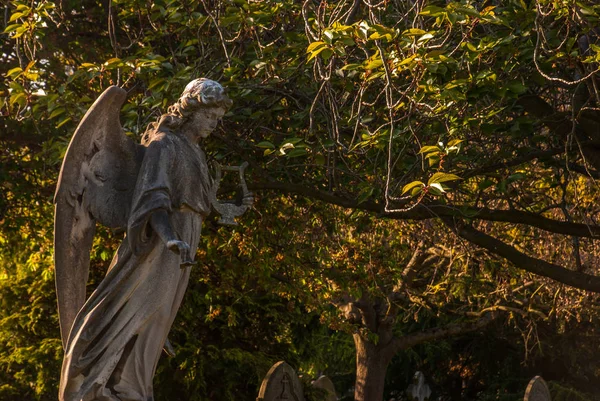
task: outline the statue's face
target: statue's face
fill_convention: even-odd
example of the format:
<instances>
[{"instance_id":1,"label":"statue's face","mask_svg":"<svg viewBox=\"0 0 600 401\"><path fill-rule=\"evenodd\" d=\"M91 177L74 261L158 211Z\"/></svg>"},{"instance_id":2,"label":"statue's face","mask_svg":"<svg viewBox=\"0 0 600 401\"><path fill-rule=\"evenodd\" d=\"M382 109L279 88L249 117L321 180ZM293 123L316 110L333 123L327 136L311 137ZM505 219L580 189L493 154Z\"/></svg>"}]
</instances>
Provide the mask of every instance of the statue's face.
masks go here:
<instances>
[{"instance_id":1,"label":"statue's face","mask_svg":"<svg viewBox=\"0 0 600 401\"><path fill-rule=\"evenodd\" d=\"M208 137L214 130L225 113L225 109L218 107L212 107L208 108L202 108L194 112L187 124L188 131L193 132L196 140Z\"/></svg>"}]
</instances>

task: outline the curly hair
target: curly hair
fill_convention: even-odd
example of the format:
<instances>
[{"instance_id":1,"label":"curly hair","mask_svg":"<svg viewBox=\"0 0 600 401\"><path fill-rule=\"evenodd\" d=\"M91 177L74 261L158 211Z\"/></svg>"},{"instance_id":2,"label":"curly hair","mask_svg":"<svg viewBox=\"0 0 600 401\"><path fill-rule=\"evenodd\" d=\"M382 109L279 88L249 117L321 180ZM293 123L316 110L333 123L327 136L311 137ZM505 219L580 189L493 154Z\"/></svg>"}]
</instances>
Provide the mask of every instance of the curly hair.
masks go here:
<instances>
[{"instance_id":1,"label":"curly hair","mask_svg":"<svg viewBox=\"0 0 600 401\"><path fill-rule=\"evenodd\" d=\"M148 143L153 133L161 129L165 129L175 133L197 110L204 108L215 108L220 107L227 111L233 103L231 99L225 94L225 90L218 82L205 78L199 78L189 82L177 102L169 107L166 114L162 115L156 123L150 123L142 137L142 143Z\"/></svg>"},{"instance_id":2,"label":"curly hair","mask_svg":"<svg viewBox=\"0 0 600 401\"><path fill-rule=\"evenodd\" d=\"M205 78L200 78L192 81L187 85L182 94L176 103L169 107L168 113L185 120L192 114L199 109L203 108L220 107L226 110L230 108L233 102L225 93L224 88L218 82Z\"/></svg>"}]
</instances>

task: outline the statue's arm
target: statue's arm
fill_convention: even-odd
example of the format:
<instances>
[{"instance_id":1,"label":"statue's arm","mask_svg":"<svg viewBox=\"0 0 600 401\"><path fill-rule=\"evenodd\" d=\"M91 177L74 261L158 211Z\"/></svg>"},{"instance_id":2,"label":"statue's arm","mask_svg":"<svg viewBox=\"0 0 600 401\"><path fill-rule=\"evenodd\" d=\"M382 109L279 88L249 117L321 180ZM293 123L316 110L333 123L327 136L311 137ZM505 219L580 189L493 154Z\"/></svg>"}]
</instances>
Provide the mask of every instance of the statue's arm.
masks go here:
<instances>
[{"instance_id":1,"label":"statue's arm","mask_svg":"<svg viewBox=\"0 0 600 401\"><path fill-rule=\"evenodd\" d=\"M169 250L180 255L181 263L182 267L193 265L195 264L189 245L184 241L179 240L175 234L171 224L168 212L162 208L153 212L149 221L151 227L165 244Z\"/></svg>"}]
</instances>

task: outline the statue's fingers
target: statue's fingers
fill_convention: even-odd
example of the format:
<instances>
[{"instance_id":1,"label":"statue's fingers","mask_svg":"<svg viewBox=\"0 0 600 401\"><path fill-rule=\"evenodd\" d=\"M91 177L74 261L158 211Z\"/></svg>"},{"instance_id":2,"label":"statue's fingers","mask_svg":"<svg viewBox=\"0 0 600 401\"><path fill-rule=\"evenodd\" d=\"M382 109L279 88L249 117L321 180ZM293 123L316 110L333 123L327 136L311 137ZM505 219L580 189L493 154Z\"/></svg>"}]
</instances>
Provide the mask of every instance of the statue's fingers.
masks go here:
<instances>
[{"instance_id":1,"label":"statue's fingers","mask_svg":"<svg viewBox=\"0 0 600 401\"><path fill-rule=\"evenodd\" d=\"M197 265L197 262L193 261L189 259L188 260L182 261L180 265L181 268L183 268L195 266Z\"/></svg>"},{"instance_id":2,"label":"statue's fingers","mask_svg":"<svg viewBox=\"0 0 600 401\"><path fill-rule=\"evenodd\" d=\"M180 254L181 252L181 248L180 241L174 240L172 240L167 243L167 248L171 251L177 254Z\"/></svg>"},{"instance_id":3,"label":"statue's fingers","mask_svg":"<svg viewBox=\"0 0 600 401\"><path fill-rule=\"evenodd\" d=\"M181 266L183 267L192 266L196 265L196 262L194 262L192 257L190 248L187 245L181 249Z\"/></svg>"}]
</instances>

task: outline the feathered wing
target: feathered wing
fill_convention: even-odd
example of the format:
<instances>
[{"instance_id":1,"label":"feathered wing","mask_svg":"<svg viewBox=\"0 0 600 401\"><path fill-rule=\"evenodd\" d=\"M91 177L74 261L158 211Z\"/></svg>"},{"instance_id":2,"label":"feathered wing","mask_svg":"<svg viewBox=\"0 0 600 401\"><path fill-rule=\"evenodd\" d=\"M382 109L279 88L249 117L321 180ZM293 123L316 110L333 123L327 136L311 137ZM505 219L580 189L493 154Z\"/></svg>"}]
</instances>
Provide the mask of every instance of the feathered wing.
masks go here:
<instances>
[{"instance_id":1,"label":"feathered wing","mask_svg":"<svg viewBox=\"0 0 600 401\"><path fill-rule=\"evenodd\" d=\"M110 228L126 228L133 191L145 148L126 136L120 124L119 114L126 97L126 91L116 86L111 86L94 102L81 121L72 138L63 161L55 196L54 256L56 285L62 341L64 346L75 318L85 301L91 251L96 221Z\"/></svg>"}]
</instances>

